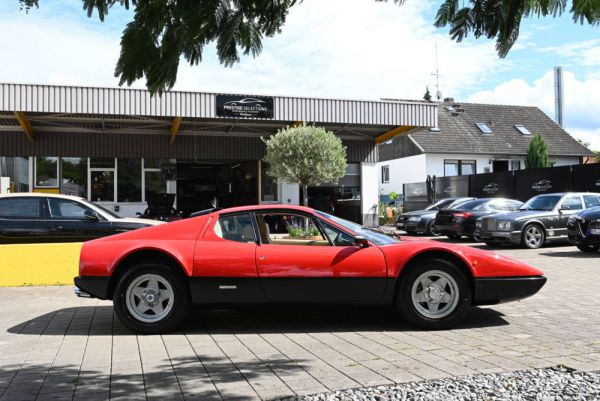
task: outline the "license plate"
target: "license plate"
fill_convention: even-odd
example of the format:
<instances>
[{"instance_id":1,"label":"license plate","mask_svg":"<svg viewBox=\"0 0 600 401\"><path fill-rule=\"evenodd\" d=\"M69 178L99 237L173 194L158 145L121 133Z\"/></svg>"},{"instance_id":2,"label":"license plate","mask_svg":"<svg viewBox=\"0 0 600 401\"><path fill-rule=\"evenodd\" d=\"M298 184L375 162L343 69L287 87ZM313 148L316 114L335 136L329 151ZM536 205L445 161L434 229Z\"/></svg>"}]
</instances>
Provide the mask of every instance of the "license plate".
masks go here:
<instances>
[{"instance_id":1,"label":"license plate","mask_svg":"<svg viewBox=\"0 0 600 401\"><path fill-rule=\"evenodd\" d=\"M403 223L399 223L398 222L397 227L404 227L404 224Z\"/></svg>"},{"instance_id":2,"label":"license plate","mask_svg":"<svg viewBox=\"0 0 600 401\"><path fill-rule=\"evenodd\" d=\"M593 229L590 229L589 233L593 235L600 235L600 229L596 228L591 228Z\"/></svg>"}]
</instances>

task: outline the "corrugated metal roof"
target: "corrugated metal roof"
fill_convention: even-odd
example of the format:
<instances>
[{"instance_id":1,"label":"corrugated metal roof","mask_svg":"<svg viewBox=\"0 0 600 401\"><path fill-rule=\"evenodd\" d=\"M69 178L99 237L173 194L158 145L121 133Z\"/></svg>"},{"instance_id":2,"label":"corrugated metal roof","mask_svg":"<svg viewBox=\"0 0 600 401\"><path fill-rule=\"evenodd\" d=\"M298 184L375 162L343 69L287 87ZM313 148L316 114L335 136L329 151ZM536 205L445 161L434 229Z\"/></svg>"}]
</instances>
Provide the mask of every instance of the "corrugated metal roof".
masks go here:
<instances>
[{"instance_id":1,"label":"corrugated metal roof","mask_svg":"<svg viewBox=\"0 0 600 401\"><path fill-rule=\"evenodd\" d=\"M136 89L63 86L0 83L0 111L21 111L25 112L106 115L200 118L221 118L216 116L216 93L186 92L174 91L152 97L148 91ZM372 101L274 96L274 120L283 121L302 121L318 123L330 123L399 126L403 125L428 127L437 125L437 104L415 101Z\"/></svg>"}]
</instances>

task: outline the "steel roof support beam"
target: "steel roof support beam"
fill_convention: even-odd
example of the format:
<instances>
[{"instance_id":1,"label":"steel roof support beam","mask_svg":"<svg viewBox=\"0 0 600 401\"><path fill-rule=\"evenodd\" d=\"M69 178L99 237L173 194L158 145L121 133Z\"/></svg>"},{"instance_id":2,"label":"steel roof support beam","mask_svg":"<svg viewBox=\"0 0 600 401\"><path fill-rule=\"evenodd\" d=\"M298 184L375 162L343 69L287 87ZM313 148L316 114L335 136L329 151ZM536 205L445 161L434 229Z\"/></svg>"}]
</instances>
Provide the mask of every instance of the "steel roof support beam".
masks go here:
<instances>
[{"instance_id":1,"label":"steel roof support beam","mask_svg":"<svg viewBox=\"0 0 600 401\"><path fill-rule=\"evenodd\" d=\"M171 135L170 144L173 145L176 139L179 132L182 120L182 118L180 117L174 117L171 125L170 130Z\"/></svg>"},{"instance_id":2,"label":"steel roof support beam","mask_svg":"<svg viewBox=\"0 0 600 401\"><path fill-rule=\"evenodd\" d=\"M24 112L20 111L19 111L14 112L14 113L18 121L21 128L26 135L28 140L30 143L34 143L34 131L30 121L29 121Z\"/></svg>"},{"instance_id":3,"label":"steel roof support beam","mask_svg":"<svg viewBox=\"0 0 600 401\"><path fill-rule=\"evenodd\" d=\"M378 144L385 142L393 138L398 135L405 133L414 128L413 126L399 126L387 132L376 137L375 138L375 142Z\"/></svg>"}]
</instances>

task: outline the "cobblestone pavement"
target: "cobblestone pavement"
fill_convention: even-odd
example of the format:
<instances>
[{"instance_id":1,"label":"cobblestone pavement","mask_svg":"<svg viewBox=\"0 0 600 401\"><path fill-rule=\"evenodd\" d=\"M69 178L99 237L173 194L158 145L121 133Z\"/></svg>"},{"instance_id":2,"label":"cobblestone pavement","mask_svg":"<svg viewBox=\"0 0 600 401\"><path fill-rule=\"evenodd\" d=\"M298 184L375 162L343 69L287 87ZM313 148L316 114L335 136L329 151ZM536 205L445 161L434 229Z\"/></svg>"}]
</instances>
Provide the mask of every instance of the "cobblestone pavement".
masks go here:
<instances>
[{"instance_id":1,"label":"cobblestone pavement","mask_svg":"<svg viewBox=\"0 0 600 401\"><path fill-rule=\"evenodd\" d=\"M114 316L110 302L75 298L70 287L0 288L0 400L73 400L137 399L240 400L269 399L359 387L455 376L561 365L589 371L600 370L600 254L586 255L569 246L554 246L535 251L507 248L498 251L525 261L545 271L549 281L539 294L524 301L483 308L474 308L461 326L449 331L417 331L400 320L393 311L373 309L331 310L295 310L195 311L180 333L160 336L137 336L127 331Z\"/></svg>"}]
</instances>

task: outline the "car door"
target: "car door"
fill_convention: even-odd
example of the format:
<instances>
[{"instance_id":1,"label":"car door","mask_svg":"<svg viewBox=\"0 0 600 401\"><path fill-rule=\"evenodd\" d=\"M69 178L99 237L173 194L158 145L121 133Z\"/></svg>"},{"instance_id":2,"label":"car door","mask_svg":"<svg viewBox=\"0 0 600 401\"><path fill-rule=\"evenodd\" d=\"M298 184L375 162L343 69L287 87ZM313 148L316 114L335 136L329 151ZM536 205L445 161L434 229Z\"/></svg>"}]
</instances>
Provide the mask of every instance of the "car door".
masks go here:
<instances>
[{"instance_id":1,"label":"car door","mask_svg":"<svg viewBox=\"0 0 600 401\"><path fill-rule=\"evenodd\" d=\"M324 303L349 302L377 302L382 298L386 283L386 264L381 250L376 246L362 247L355 245L353 237L332 226L328 226L328 230L336 230L344 235L346 242L334 243L325 232L324 225L313 216L292 212L270 212L256 214L261 241L256 250L256 263L261 285L268 300L277 302Z\"/></svg>"},{"instance_id":2,"label":"car door","mask_svg":"<svg viewBox=\"0 0 600 401\"><path fill-rule=\"evenodd\" d=\"M48 241L47 236L48 232L45 219L45 213L44 206L40 198L32 196L20 197L11 197L13 196L0 199L0 243L39 243Z\"/></svg>"},{"instance_id":3,"label":"car door","mask_svg":"<svg viewBox=\"0 0 600 401\"><path fill-rule=\"evenodd\" d=\"M74 242L85 241L113 234L115 233L110 222L87 206L75 200L63 198L48 197L47 201L49 214L48 219L48 236L50 241L55 242ZM98 219L91 219L86 216L86 212L96 215Z\"/></svg>"},{"instance_id":4,"label":"car door","mask_svg":"<svg viewBox=\"0 0 600 401\"><path fill-rule=\"evenodd\" d=\"M584 209L582 199L580 195L572 194L574 195L566 195L561 201L559 208L558 223L554 230L554 236L567 236L567 224L569 217Z\"/></svg>"},{"instance_id":5,"label":"car door","mask_svg":"<svg viewBox=\"0 0 600 401\"><path fill-rule=\"evenodd\" d=\"M210 219L202 239L197 241L194 251L194 261L193 276L190 280L193 303L258 303L267 301L259 283L255 259L258 236L253 215L248 212L221 215L211 214L208 218Z\"/></svg>"}]
</instances>

